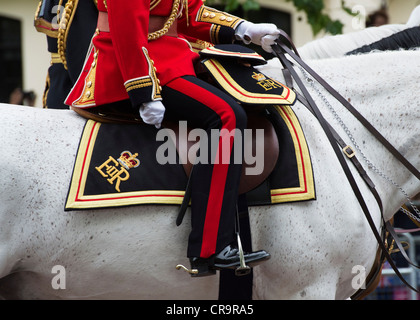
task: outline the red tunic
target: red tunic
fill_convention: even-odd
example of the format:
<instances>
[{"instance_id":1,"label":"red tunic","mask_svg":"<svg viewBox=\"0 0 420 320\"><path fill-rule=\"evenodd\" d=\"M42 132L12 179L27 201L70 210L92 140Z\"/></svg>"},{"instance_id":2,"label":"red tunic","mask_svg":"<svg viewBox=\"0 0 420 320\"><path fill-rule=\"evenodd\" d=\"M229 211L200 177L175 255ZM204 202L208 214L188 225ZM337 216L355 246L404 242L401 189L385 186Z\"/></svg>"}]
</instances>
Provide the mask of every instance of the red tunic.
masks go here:
<instances>
[{"instance_id":1,"label":"red tunic","mask_svg":"<svg viewBox=\"0 0 420 320\"><path fill-rule=\"evenodd\" d=\"M148 40L149 28L149 19L157 18L153 16L169 17L173 9L173 3L179 0L98 0L98 10L108 14L109 32L97 31L93 37L83 70L67 98L65 103L71 106L85 108L114 102L130 98L133 106L137 108L144 102L161 99L160 95L161 87L175 78L187 75L195 75L194 68L194 63L198 57L185 37L198 39L213 43L227 43L232 42L235 28L239 25L242 19L204 6L202 0L180 0L175 23L172 27L177 34L169 33L155 40ZM168 19L162 19L163 23Z\"/></svg>"}]
</instances>

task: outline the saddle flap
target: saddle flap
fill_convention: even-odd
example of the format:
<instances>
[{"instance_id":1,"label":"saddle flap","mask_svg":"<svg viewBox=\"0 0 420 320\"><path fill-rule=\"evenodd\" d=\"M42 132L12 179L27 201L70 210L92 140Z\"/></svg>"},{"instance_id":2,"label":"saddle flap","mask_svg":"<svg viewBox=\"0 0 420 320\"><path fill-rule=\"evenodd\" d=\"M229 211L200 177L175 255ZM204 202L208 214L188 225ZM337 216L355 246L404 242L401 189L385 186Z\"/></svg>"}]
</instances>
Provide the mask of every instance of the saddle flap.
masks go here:
<instances>
[{"instance_id":1,"label":"saddle flap","mask_svg":"<svg viewBox=\"0 0 420 320\"><path fill-rule=\"evenodd\" d=\"M296 100L296 95L294 91L281 83L265 75L251 65L246 63L234 63L230 60L210 58L202 61L204 67L210 74L214 80L221 88L238 101L243 104L252 105L293 105Z\"/></svg>"},{"instance_id":2,"label":"saddle flap","mask_svg":"<svg viewBox=\"0 0 420 320\"><path fill-rule=\"evenodd\" d=\"M260 55L254 51L246 47L240 45L234 44L220 44L218 45L212 46L204 49L199 52L200 56L204 58L211 58L227 60L229 64L230 63L237 63L238 59L244 62L246 62L252 65L260 65L267 64L267 61Z\"/></svg>"}]
</instances>

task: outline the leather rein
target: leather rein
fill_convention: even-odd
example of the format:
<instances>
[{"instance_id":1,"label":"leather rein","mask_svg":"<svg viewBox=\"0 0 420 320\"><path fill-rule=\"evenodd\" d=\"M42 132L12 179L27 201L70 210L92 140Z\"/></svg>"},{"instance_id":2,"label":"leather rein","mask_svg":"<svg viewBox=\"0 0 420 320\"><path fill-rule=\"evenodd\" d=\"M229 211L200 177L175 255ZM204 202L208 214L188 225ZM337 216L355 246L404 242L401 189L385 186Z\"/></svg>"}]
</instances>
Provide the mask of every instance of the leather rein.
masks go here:
<instances>
[{"instance_id":1,"label":"leather rein","mask_svg":"<svg viewBox=\"0 0 420 320\"><path fill-rule=\"evenodd\" d=\"M272 47L274 55L278 58L284 67L283 72L285 78L286 84L293 89L293 79L304 94L302 95L296 92L299 101L308 108L311 113L317 118L331 145L362 209L369 225L379 245L381 252L381 265L386 258L395 273L405 285L416 292L420 292L408 283L401 274L392 259L386 243L386 231L394 239L395 243L408 263L415 267L420 269L420 266L415 265L407 255L391 223L385 221L383 213L383 207L381 199L376 189L374 184L367 174L358 160L350 146L345 143L328 123L325 119L297 73L294 69L292 63L287 59L286 54L287 54L319 83L353 115L378 141L415 176L420 180L420 172L367 121L348 101L334 89L301 59L293 43L287 34L283 30L279 30L282 37L286 40L284 44L279 38ZM382 234L379 233L360 190L349 168L343 153L343 151L357 169L360 175L374 196L380 209L382 224ZM381 270L379 267L375 274L371 280L372 283ZM360 290L351 298L356 298L362 293ZM367 289L371 283L365 285Z\"/></svg>"}]
</instances>

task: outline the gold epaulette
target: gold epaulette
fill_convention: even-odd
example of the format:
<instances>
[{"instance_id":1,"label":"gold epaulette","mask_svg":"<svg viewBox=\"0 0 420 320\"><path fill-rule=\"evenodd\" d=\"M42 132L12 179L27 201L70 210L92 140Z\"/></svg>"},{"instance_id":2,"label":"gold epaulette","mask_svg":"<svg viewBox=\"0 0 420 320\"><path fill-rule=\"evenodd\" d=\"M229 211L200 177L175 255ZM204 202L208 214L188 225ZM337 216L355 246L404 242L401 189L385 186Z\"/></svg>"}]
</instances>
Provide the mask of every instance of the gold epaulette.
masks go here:
<instances>
[{"instance_id":1,"label":"gold epaulette","mask_svg":"<svg viewBox=\"0 0 420 320\"><path fill-rule=\"evenodd\" d=\"M222 12L218 10L203 5L199 10L197 17L197 22L205 22L232 28L236 28L239 23L243 21L243 19L227 13L226 12Z\"/></svg>"}]
</instances>

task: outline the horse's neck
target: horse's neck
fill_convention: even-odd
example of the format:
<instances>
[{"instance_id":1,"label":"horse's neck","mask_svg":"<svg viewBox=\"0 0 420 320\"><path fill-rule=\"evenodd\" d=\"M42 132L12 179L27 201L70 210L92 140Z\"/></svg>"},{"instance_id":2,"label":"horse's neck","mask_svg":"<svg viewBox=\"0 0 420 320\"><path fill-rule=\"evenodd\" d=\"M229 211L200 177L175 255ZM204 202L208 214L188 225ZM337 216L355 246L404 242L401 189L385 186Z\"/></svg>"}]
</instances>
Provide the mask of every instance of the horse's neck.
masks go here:
<instances>
[{"instance_id":1,"label":"horse's neck","mask_svg":"<svg viewBox=\"0 0 420 320\"><path fill-rule=\"evenodd\" d=\"M363 140L364 133L357 138L359 144L371 163L364 161L364 165L377 188L385 205L384 209L384 213L387 220L391 218L398 210L402 204L407 201L407 197L413 197L420 192L419 183L418 179L404 167L402 163L379 143L378 141L370 137ZM420 164L418 155L418 151L420 138L419 126L420 120L418 115L408 116L411 113L409 104L405 107L389 110L389 114L385 116L386 110L373 113L374 117L369 117L371 123L377 123L376 127L397 150L417 168L420 169ZM394 105L384 105L384 109L393 109ZM365 141L370 141L372 148L368 145L363 146ZM363 162L363 155L359 155L360 160ZM379 118L383 118L383 121L374 121Z\"/></svg>"},{"instance_id":2,"label":"horse's neck","mask_svg":"<svg viewBox=\"0 0 420 320\"><path fill-rule=\"evenodd\" d=\"M321 75L347 99L351 100L352 105L367 118L370 123L405 157L417 168L420 168L420 158L418 154L420 135L419 129L420 119L420 106L416 97L418 89L418 58L420 58L420 51L414 52L377 53L356 57L327 60L314 65L314 69L319 71ZM384 210L386 218L390 218L406 199L397 186L401 187L408 195L413 196L420 192L419 183L414 176L404 169L403 165L391 154L350 114L339 104L335 102L334 107L340 115L344 123L352 133L355 141L363 153L357 155L377 187L385 206ZM329 120L346 141L350 139L334 118L329 114ZM372 163L373 167L363 160L364 156ZM390 179L399 186L393 184ZM334 99L327 97L330 101Z\"/></svg>"}]
</instances>

